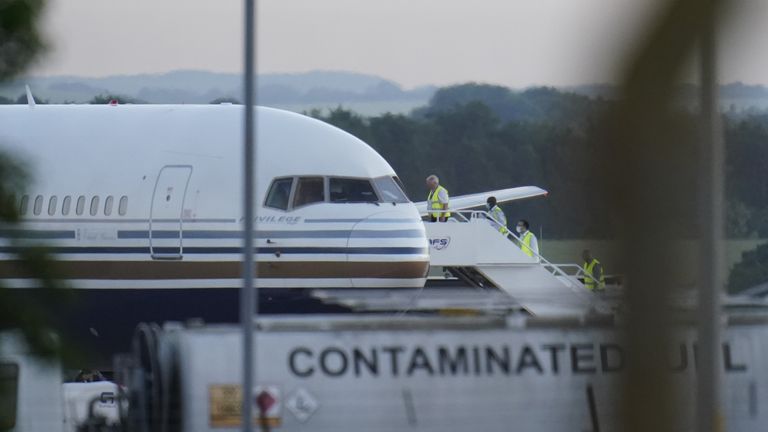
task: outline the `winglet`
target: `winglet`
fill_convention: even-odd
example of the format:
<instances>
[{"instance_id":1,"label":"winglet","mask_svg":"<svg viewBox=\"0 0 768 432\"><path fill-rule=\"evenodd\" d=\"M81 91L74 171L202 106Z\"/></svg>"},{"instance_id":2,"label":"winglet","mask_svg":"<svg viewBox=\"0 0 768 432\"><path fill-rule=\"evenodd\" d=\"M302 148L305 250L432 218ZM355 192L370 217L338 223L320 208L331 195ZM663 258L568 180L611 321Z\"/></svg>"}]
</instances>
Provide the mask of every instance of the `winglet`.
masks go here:
<instances>
[{"instance_id":1,"label":"winglet","mask_svg":"<svg viewBox=\"0 0 768 432\"><path fill-rule=\"evenodd\" d=\"M27 100L28 106L31 107L35 107L36 103L33 96L30 88L29 85L25 85Z\"/></svg>"}]
</instances>

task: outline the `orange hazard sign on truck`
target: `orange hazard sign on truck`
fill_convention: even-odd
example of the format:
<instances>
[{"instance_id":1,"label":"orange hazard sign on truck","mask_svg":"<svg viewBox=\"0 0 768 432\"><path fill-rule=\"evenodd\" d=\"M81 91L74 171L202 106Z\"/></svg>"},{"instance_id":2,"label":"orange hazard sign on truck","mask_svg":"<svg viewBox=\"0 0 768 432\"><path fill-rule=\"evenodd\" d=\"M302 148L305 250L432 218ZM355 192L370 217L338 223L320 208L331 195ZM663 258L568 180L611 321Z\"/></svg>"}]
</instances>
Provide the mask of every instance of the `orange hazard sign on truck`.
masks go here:
<instances>
[{"instance_id":1,"label":"orange hazard sign on truck","mask_svg":"<svg viewBox=\"0 0 768 432\"><path fill-rule=\"evenodd\" d=\"M209 419L210 426L215 428L236 427L241 426L243 392L241 386L236 384L215 384L209 386ZM270 385L260 386L254 387L253 396L253 402L254 424L260 424L271 427L278 427L281 423L281 401L279 387Z\"/></svg>"}]
</instances>

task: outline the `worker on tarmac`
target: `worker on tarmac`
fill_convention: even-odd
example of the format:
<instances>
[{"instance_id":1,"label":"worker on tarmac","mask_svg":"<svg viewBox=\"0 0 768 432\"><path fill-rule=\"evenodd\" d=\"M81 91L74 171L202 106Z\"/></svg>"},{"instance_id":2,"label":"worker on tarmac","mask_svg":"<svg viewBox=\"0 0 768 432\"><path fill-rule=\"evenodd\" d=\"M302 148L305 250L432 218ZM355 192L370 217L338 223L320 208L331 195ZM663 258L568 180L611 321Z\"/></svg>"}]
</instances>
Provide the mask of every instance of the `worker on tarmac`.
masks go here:
<instances>
[{"instance_id":1,"label":"worker on tarmac","mask_svg":"<svg viewBox=\"0 0 768 432\"><path fill-rule=\"evenodd\" d=\"M529 230L529 221L522 219L517 222L516 229L521 250L530 257L535 258L538 262L539 258L539 249L536 236Z\"/></svg>"},{"instance_id":2,"label":"worker on tarmac","mask_svg":"<svg viewBox=\"0 0 768 432\"><path fill-rule=\"evenodd\" d=\"M426 177L426 184L429 190L427 201L429 206L429 209L435 211L430 213L430 218L431 222L446 222L451 214L446 211L449 206L449 195L447 190L439 184L439 178L434 174Z\"/></svg>"},{"instance_id":3,"label":"worker on tarmac","mask_svg":"<svg viewBox=\"0 0 768 432\"><path fill-rule=\"evenodd\" d=\"M586 249L582 252L582 257L584 261L583 267L585 272L584 281L585 287L591 291L599 291L605 289L605 281L604 272L601 264L597 259L593 257L590 250Z\"/></svg>"},{"instance_id":4,"label":"worker on tarmac","mask_svg":"<svg viewBox=\"0 0 768 432\"><path fill-rule=\"evenodd\" d=\"M486 205L487 210L490 216L489 222L493 227L501 233L506 236L509 232L506 226L507 224L507 219L502 209L497 205L497 201L494 196L490 196L487 200Z\"/></svg>"}]
</instances>

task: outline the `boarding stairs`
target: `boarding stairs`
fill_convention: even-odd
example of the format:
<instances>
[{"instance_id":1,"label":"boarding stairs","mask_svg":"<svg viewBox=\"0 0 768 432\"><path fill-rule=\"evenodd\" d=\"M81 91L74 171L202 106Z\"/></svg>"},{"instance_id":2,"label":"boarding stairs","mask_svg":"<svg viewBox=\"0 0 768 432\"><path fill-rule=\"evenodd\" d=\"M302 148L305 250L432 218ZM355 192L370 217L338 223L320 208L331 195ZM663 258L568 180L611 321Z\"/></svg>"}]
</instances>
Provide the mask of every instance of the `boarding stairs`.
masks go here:
<instances>
[{"instance_id":1,"label":"boarding stairs","mask_svg":"<svg viewBox=\"0 0 768 432\"><path fill-rule=\"evenodd\" d=\"M533 315L545 316L580 315L593 312L610 312L610 307L599 297L585 287L582 281L586 271L577 264L555 264L535 252L533 258L522 251L518 237L511 233L505 235L492 226L493 217L487 211L452 211L452 217L446 222L425 222L430 251L431 274L438 272L459 279L472 286L483 289L497 289L506 293Z\"/></svg>"}]
</instances>

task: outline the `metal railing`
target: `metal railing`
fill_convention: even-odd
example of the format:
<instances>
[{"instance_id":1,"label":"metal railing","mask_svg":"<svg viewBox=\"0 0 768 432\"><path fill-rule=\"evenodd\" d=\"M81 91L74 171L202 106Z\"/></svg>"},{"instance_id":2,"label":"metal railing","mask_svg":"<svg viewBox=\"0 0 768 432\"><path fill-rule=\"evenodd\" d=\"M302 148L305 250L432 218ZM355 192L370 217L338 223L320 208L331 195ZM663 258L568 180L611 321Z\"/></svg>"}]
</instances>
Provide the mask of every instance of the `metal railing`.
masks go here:
<instances>
[{"instance_id":1,"label":"metal railing","mask_svg":"<svg viewBox=\"0 0 768 432\"><path fill-rule=\"evenodd\" d=\"M538 261L538 264L554 275L564 278L577 286L585 287L585 283L579 280L579 276L588 277L585 269L581 266L577 264L556 264L551 262L536 251L526 246L515 232L507 228L507 234L502 234L522 250L524 246ZM436 213L451 213L451 218L447 221L441 223L448 223L452 222L467 223L473 220L483 219L491 221L501 226L507 227L502 222L494 218L489 212L482 210L433 210L429 209L429 214ZM575 274L569 274L563 268L576 268Z\"/></svg>"}]
</instances>

